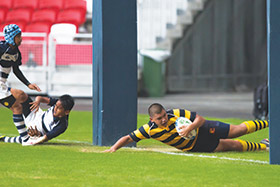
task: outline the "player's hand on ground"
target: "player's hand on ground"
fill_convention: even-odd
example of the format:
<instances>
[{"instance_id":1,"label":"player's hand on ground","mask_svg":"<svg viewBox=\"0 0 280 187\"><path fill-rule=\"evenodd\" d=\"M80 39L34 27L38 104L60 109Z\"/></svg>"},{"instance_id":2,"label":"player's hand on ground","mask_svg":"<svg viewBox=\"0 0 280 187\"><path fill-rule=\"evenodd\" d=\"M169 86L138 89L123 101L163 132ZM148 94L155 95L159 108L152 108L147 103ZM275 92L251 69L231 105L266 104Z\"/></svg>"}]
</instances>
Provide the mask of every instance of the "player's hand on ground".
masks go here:
<instances>
[{"instance_id":1,"label":"player's hand on ground","mask_svg":"<svg viewBox=\"0 0 280 187\"><path fill-rule=\"evenodd\" d=\"M31 127L28 128L28 135L31 136L41 136L41 134L36 127L35 125L35 129Z\"/></svg>"},{"instance_id":2,"label":"player's hand on ground","mask_svg":"<svg viewBox=\"0 0 280 187\"><path fill-rule=\"evenodd\" d=\"M111 148L109 149L106 150L102 152L106 153L112 153L116 151L115 149Z\"/></svg>"},{"instance_id":3,"label":"player's hand on ground","mask_svg":"<svg viewBox=\"0 0 280 187\"><path fill-rule=\"evenodd\" d=\"M36 101L34 101L28 104L31 104L30 110L35 112L35 113L39 110L40 102L35 100Z\"/></svg>"},{"instance_id":4,"label":"player's hand on ground","mask_svg":"<svg viewBox=\"0 0 280 187\"><path fill-rule=\"evenodd\" d=\"M41 89L35 84L29 84L28 87L29 89L39 91L37 92L41 92Z\"/></svg>"}]
</instances>

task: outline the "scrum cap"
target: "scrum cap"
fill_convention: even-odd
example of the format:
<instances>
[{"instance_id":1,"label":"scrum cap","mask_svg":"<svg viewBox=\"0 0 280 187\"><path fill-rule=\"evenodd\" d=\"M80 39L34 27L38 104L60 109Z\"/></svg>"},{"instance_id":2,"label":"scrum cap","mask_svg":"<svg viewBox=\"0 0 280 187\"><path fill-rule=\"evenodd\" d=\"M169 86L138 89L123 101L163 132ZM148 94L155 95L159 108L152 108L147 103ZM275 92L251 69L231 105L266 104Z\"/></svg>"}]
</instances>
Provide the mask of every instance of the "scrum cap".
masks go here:
<instances>
[{"instance_id":1,"label":"scrum cap","mask_svg":"<svg viewBox=\"0 0 280 187\"><path fill-rule=\"evenodd\" d=\"M15 45L16 45L14 41L14 37L21 32L21 30L18 25L14 24L10 24L10 25L5 26L3 30L5 40L10 44Z\"/></svg>"}]
</instances>

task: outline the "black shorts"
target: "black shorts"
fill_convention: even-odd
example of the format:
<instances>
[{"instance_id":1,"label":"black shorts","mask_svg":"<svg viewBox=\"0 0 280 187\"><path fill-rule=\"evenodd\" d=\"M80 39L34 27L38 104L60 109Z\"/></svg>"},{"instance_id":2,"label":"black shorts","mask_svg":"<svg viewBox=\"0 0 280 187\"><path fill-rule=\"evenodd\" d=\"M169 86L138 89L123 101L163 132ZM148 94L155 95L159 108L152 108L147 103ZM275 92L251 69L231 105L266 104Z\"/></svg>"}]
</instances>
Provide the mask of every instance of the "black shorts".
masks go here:
<instances>
[{"instance_id":1,"label":"black shorts","mask_svg":"<svg viewBox=\"0 0 280 187\"><path fill-rule=\"evenodd\" d=\"M206 121L199 129L198 137L193 149L189 150L192 152L212 152L215 150L219 143L220 139L226 139L228 136L230 126L229 124L217 121L212 121L206 120Z\"/></svg>"},{"instance_id":2,"label":"black shorts","mask_svg":"<svg viewBox=\"0 0 280 187\"><path fill-rule=\"evenodd\" d=\"M4 106L8 108L12 108L11 107L15 102L16 100L14 96L12 95L9 96L5 98L0 100L0 103Z\"/></svg>"}]
</instances>

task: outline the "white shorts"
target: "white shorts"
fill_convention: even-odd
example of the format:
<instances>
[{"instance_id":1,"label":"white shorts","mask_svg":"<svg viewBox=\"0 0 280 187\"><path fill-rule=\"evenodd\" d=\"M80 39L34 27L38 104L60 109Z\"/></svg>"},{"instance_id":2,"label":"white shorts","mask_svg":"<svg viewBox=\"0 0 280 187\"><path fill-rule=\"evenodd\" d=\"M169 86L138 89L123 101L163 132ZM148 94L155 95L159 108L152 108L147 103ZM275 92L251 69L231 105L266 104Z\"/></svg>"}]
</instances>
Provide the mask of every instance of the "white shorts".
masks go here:
<instances>
[{"instance_id":1,"label":"white shorts","mask_svg":"<svg viewBox=\"0 0 280 187\"><path fill-rule=\"evenodd\" d=\"M39 110L35 113L34 111L30 111L32 112L24 119L25 121L25 125L26 123L27 128L32 127L34 130L35 128L36 127L39 132L41 132L42 135L46 134L46 133L43 128L42 125L42 116L44 113L44 112L40 107Z\"/></svg>"},{"instance_id":2,"label":"white shorts","mask_svg":"<svg viewBox=\"0 0 280 187\"><path fill-rule=\"evenodd\" d=\"M0 99L3 99L11 95L11 93L7 84L2 82L0 82L1 86L0 84L1 88L0 86Z\"/></svg>"}]
</instances>

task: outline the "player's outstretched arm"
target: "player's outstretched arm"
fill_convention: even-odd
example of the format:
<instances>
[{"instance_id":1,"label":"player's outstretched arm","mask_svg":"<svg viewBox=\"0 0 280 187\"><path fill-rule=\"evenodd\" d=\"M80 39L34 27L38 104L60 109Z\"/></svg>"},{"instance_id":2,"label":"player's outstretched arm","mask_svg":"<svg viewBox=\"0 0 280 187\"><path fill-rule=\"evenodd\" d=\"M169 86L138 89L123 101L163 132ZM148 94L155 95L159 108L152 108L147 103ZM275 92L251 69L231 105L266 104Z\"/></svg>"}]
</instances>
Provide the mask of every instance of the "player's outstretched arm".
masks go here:
<instances>
[{"instance_id":1,"label":"player's outstretched arm","mask_svg":"<svg viewBox=\"0 0 280 187\"><path fill-rule=\"evenodd\" d=\"M124 136L117 141L111 148L104 151L104 152L108 152L111 153L116 151L120 148L134 141L133 140L129 135L125 135L127 136Z\"/></svg>"},{"instance_id":2,"label":"player's outstretched arm","mask_svg":"<svg viewBox=\"0 0 280 187\"><path fill-rule=\"evenodd\" d=\"M30 84L30 83L23 74L21 70L20 70L18 65L14 65L16 66L13 66L13 71L17 78L29 88L29 89L38 91L39 92L42 90L35 84Z\"/></svg>"}]
</instances>

